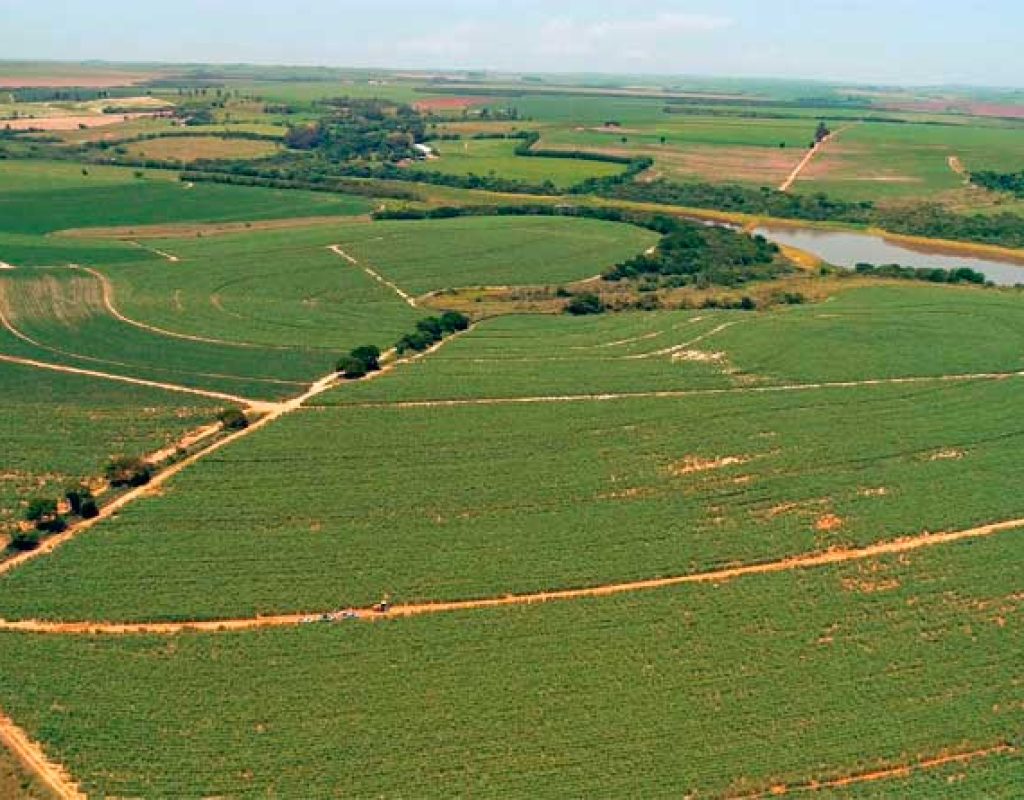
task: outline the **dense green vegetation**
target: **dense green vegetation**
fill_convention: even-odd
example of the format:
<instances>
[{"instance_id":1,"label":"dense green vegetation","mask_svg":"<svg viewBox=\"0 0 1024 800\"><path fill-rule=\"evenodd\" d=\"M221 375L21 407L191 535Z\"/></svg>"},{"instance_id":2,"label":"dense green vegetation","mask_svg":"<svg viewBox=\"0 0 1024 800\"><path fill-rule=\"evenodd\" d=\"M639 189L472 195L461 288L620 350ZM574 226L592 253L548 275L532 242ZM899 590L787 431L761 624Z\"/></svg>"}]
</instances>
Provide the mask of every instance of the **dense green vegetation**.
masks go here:
<instances>
[{"instance_id":1,"label":"dense green vegetation","mask_svg":"<svg viewBox=\"0 0 1024 800\"><path fill-rule=\"evenodd\" d=\"M778 276L791 270L779 260L779 248L760 235L748 236L729 229L676 220L666 220L668 230L655 249L620 263L603 275L606 280L618 280L652 275L659 276L669 286L695 285L702 286L716 285L735 286L754 280L763 280Z\"/></svg>"},{"instance_id":2,"label":"dense green vegetation","mask_svg":"<svg viewBox=\"0 0 1024 800\"><path fill-rule=\"evenodd\" d=\"M2 634L3 665L17 680L0 682L0 703L65 761L87 790L100 796L233 797L387 796L414 791L424 797L681 796L720 797L839 778L941 755L1020 741L1019 664L1022 658L1019 534L1010 532L996 538L870 562L616 597L395 621L177 637L63 637ZM1019 753L963 764L964 783L947 784L951 770L855 787L828 797L962 797L964 788L979 787L985 796L1011 798L1022 770Z\"/></svg>"},{"instance_id":3,"label":"dense green vegetation","mask_svg":"<svg viewBox=\"0 0 1024 800\"><path fill-rule=\"evenodd\" d=\"M985 170L970 173L970 178L973 183L988 189L995 191L1008 192L1024 199L1024 171L1013 173L999 173Z\"/></svg>"}]
</instances>

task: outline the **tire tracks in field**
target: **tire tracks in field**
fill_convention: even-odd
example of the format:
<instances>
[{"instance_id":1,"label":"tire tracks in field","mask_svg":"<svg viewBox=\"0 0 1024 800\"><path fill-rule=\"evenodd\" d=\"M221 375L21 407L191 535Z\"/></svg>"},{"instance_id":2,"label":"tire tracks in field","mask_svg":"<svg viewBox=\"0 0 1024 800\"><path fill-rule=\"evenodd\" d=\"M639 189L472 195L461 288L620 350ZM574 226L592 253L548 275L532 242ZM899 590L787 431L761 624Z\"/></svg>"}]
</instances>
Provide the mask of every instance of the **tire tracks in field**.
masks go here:
<instances>
[{"instance_id":1,"label":"tire tracks in field","mask_svg":"<svg viewBox=\"0 0 1024 800\"><path fill-rule=\"evenodd\" d=\"M393 291L405 302L412 308L420 308L414 298L391 281L387 279L371 268L360 262L342 249L340 245L330 245L327 249L344 259L354 266L359 268L375 280Z\"/></svg>"},{"instance_id":2,"label":"tire tracks in field","mask_svg":"<svg viewBox=\"0 0 1024 800\"><path fill-rule=\"evenodd\" d=\"M1024 517L955 531L918 534L856 548L838 548L768 561L733 566L696 573L579 588L555 590L464 600L444 601L392 606L388 612L380 613L371 608L351 609L357 620L373 621L528 605L550 602L604 597L695 584L718 584L742 578L830 566L911 552L932 547L979 539L1024 528ZM88 621L72 622L50 622L31 619L16 621L0 620L0 631L66 635L113 635L146 634L171 635L187 632L219 632L293 626L312 621L325 612L305 612L244 618L175 622L108 623Z\"/></svg>"},{"instance_id":3,"label":"tire tracks in field","mask_svg":"<svg viewBox=\"0 0 1024 800\"><path fill-rule=\"evenodd\" d=\"M127 317L114 304L115 288L107 276L94 268L72 264L68 268L82 271L97 279L100 284L102 300L105 310L113 317L124 324L162 336L180 339L194 342L241 348L283 351L296 351L302 349L283 345L267 345L249 342L222 339L178 332L156 326Z\"/></svg>"},{"instance_id":4,"label":"tire tracks in field","mask_svg":"<svg viewBox=\"0 0 1024 800\"><path fill-rule=\"evenodd\" d=\"M859 380L713 388L579 394L462 398L364 402L339 405L348 408L395 408L400 409L543 404L598 402L638 399L661 399L746 394L764 394L897 385L918 385L1011 379L1024 377L1024 371L967 373L931 376L913 376Z\"/></svg>"}]
</instances>

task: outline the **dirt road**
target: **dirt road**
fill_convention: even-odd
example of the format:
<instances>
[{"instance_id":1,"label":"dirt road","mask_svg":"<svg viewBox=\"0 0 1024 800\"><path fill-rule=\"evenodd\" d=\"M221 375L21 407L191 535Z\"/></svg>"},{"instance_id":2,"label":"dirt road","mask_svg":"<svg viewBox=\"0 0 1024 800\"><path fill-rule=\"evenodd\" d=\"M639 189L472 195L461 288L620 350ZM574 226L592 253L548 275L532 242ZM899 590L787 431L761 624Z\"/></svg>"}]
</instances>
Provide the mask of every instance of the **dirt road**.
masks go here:
<instances>
[{"instance_id":1,"label":"dirt road","mask_svg":"<svg viewBox=\"0 0 1024 800\"><path fill-rule=\"evenodd\" d=\"M63 766L49 759L39 744L34 741L8 717L0 712L0 742L11 752L52 792L61 800L88 800L87 796L81 792Z\"/></svg>"},{"instance_id":2,"label":"dirt road","mask_svg":"<svg viewBox=\"0 0 1024 800\"><path fill-rule=\"evenodd\" d=\"M357 619L368 621L402 618L431 614L467 611L617 595L690 584L716 584L747 577L829 566L910 552L921 549L981 538L1024 528L1024 517L957 531L920 534L857 548L835 549L780 559L676 576L594 586L478 599L393 606L387 614L376 613L370 608L355 610ZM0 619L0 631L16 631L49 634L77 635L174 634L185 632L216 632L297 625L310 619L308 612L248 618L181 622L104 623L91 621L71 622L50 622L34 620L10 621Z\"/></svg>"}]
</instances>

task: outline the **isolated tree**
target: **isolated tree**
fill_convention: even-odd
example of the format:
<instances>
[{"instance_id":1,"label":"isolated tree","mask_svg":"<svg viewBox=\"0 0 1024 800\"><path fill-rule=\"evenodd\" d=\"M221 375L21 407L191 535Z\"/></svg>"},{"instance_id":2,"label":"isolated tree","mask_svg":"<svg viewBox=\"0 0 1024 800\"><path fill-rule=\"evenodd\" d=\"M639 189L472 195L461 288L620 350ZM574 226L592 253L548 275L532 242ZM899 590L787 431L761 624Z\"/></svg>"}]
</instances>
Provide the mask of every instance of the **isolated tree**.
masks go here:
<instances>
[{"instance_id":1,"label":"isolated tree","mask_svg":"<svg viewBox=\"0 0 1024 800\"><path fill-rule=\"evenodd\" d=\"M25 511L25 520L34 524L36 530L51 533L59 532L66 528L66 523L59 513L57 502L50 498L34 498L29 504Z\"/></svg>"},{"instance_id":2,"label":"isolated tree","mask_svg":"<svg viewBox=\"0 0 1024 800\"><path fill-rule=\"evenodd\" d=\"M12 536L9 543L9 547L14 550L23 551L35 550L39 545L39 533L34 530L16 531Z\"/></svg>"},{"instance_id":3,"label":"isolated tree","mask_svg":"<svg viewBox=\"0 0 1024 800\"><path fill-rule=\"evenodd\" d=\"M95 501L91 490L87 487L80 484L72 484L65 488L65 496L71 515L86 517L82 510L91 501L95 507Z\"/></svg>"}]
</instances>

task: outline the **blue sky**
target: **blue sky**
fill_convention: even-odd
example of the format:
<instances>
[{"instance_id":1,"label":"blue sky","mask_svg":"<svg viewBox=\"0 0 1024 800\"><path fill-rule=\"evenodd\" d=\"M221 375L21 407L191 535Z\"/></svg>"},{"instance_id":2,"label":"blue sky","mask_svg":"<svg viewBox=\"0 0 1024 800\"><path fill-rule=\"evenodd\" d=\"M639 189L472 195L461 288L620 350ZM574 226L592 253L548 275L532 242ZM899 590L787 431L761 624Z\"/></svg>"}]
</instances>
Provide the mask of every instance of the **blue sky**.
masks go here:
<instances>
[{"instance_id":1,"label":"blue sky","mask_svg":"<svg viewBox=\"0 0 1024 800\"><path fill-rule=\"evenodd\" d=\"M955 83L1024 87L1024 1L1011 0L680 0L673 2L490 0L388 0L383 2L319 0L0 0L0 58L104 59L134 61L246 62L413 68L488 68L501 70L823 78L833 80L919 84Z\"/></svg>"}]
</instances>

